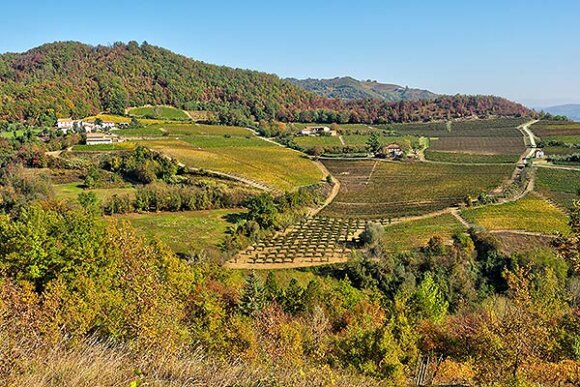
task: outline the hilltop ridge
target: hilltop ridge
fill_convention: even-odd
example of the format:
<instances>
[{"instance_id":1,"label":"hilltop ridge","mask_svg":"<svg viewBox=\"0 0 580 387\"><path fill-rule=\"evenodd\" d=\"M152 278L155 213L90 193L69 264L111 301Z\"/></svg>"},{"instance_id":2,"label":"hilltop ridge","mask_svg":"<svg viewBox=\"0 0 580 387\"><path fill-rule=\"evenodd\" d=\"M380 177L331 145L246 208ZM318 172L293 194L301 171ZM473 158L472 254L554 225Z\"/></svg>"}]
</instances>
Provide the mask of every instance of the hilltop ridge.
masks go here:
<instances>
[{"instance_id":1,"label":"hilltop ridge","mask_svg":"<svg viewBox=\"0 0 580 387\"><path fill-rule=\"evenodd\" d=\"M404 87L397 84L381 83L374 80L358 80L346 75L345 77L337 77L330 79L323 79L309 78L305 79L287 78L287 80L301 87L318 95L329 98L337 98L347 100L371 98L389 102L410 101L436 98L438 95L428 90L414 88Z\"/></svg>"}]
</instances>

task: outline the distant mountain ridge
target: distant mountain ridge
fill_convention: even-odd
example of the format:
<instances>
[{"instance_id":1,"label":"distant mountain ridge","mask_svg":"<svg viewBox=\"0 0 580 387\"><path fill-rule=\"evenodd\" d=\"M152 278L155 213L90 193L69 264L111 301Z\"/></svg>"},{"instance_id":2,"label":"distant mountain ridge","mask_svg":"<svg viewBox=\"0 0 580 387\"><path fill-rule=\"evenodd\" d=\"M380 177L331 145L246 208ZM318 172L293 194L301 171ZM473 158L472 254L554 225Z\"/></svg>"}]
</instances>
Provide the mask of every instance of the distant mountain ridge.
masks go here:
<instances>
[{"instance_id":1,"label":"distant mountain ridge","mask_svg":"<svg viewBox=\"0 0 580 387\"><path fill-rule=\"evenodd\" d=\"M306 79L286 78L292 83L326 98L336 98L344 100L369 99L374 99L383 100L388 102L411 101L432 99L438 97L438 95L428 90L404 87L396 84L381 83L376 81L367 80L365 81L346 76L329 79L320 79L310 78Z\"/></svg>"},{"instance_id":2,"label":"distant mountain ridge","mask_svg":"<svg viewBox=\"0 0 580 387\"><path fill-rule=\"evenodd\" d=\"M575 121L580 121L580 104L563 104L565 105L560 105L542 108L541 110L554 115L562 115L567 117Z\"/></svg>"}]
</instances>

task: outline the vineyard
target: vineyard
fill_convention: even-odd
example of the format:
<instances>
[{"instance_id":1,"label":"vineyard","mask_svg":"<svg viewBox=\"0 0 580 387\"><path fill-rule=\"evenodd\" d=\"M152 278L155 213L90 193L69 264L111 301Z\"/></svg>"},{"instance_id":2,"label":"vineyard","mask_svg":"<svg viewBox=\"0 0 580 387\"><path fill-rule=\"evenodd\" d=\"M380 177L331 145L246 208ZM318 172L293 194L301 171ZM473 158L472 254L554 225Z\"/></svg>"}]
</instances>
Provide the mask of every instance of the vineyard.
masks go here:
<instances>
[{"instance_id":1,"label":"vineyard","mask_svg":"<svg viewBox=\"0 0 580 387\"><path fill-rule=\"evenodd\" d=\"M351 161L325 160L324 164L328 169L341 183L340 192L333 202L323 210L323 214L328 216L366 218L395 218L403 216L418 215L438 210L461 203L467 195L476 196L480 193L492 191L513 173L513 165L465 165L418 163L401 163L369 160Z\"/></svg>"},{"instance_id":2,"label":"vineyard","mask_svg":"<svg viewBox=\"0 0 580 387\"><path fill-rule=\"evenodd\" d=\"M568 155L580 153L580 123L561 121L541 121L534 124L531 129L537 137L539 137L544 148L545 153L548 157L552 155Z\"/></svg>"},{"instance_id":3,"label":"vineyard","mask_svg":"<svg viewBox=\"0 0 580 387\"><path fill-rule=\"evenodd\" d=\"M534 133L537 136L544 140L551 138L562 137L580 137L580 123L576 122L558 121L540 121L532 125L531 129Z\"/></svg>"},{"instance_id":4,"label":"vineyard","mask_svg":"<svg viewBox=\"0 0 580 387\"><path fill-rule=\"evenodd\" d=\"M520 155L500 154L479 154L456 152L440 152L429 149L425 151L425 158L430 161L440 162L473 164L504 163L515 164L520 157Z\"/></svg>"},{"instance_id":5,"label":"vineyard","mask_svg":"<svg viewBox=\"0 0 580 387\"><path fill-rule=\"evenodd\" d=\"M452 137L446 136L435 140L431 140L430 150L446 152L455 152L480 155L512 155L517 159L524 152L525 148L522 135L519 131L514 131L518 135L499 137L468 137L464 136Z\"/></svg>"},{"instance_id":6,"label":"vineyard","mask_svg":"<svg viewBox=\"0 0 580 387\"><path fill-rule=\"evenodd\" d=\"M561 207L567 209L572 207L573 201L578 199L578 195L580 192L580 171L566 170L546 168L538 168L536 174L537 178L536 185L536 189L543 195Z\"/></svg>"},{"instance_id":7,"label":"vineyard","mask_svg":"<svg viewBox=\"0 0 580 387\"><path fill-rule=\"evenodd\" d=\"M170 123L159 123L140 128L120 129L117 133L170 156L189 167L220 172L251 181L277 191L293 190L298 187L318 183L323 176L318 167L300 154L257 137L250 131L241 127Z\"/></svg>"},{"instance_id":8,"label":"vineyard","mask_svg":"<svg viewBox=\"0 0 580 387\"><path fill-rule=\"evenodd\" d=\"M375 127L382 129L388 129L396 131L399 135L408 135L432 137L440 138L441 137L521 137L521 133L516 128L523 123L527 121L525 118L498 118L496 119L489 119L441 122L421 123L412 123L381 125Z\"/></svg>"},{"instance_id":9,"label":"vineyard","mask_svg":"<svg viewBox=\"0 0 580 387\"><path fill-rule=\"evenodd\" d=\"M535 232L549 235L556 232L569 233L569 228L567 224L567 218L564 212L552 205L536 194L532 194L518 201L497 205L486 206L462 211L462 216L472 223L482 227L489 231L498 230L519 230L531 232Z\"/></svg>"},{"instance_id":10,"label":"vineyard","mask_svg":"<svg viewBox=\"0 0 580 387\"><path fill-rule=\"evenodd\" d=\"M255 268L260 268L260 264L295 264L301 266L313 264L345 262L352 250L359 242L359 236L364 228L365 221L353 219L339 219L320 216L306 219L282 233L255 244L238 254L234 260L230 262L230 266L239 267L248 264L257 264Z\"/></svg>"}]
</instances>

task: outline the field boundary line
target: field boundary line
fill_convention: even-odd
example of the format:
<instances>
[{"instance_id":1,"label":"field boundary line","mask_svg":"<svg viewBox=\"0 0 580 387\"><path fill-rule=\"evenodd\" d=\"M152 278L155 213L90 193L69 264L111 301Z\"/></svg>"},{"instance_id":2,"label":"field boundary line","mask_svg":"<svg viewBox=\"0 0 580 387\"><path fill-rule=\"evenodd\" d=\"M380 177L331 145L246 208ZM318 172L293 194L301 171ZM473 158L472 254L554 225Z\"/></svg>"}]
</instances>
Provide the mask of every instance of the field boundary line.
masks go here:
<instances>
[{"instance_id":1,"label":"field boundary line","mask_svg":"<svg viewBox=\"0 0 580 387\"><path fill-rule=\"evenodd\" d=\"M475 226L474 225L468 222L461 214L458 208L455 208L450 211L450 212L462 225L468 229L469 229Z\"/></svg>"},{"instance_id":2,"label":"field boundary line","mask_svg":"<svg viewBox=\"0 0 580 387\"><path fill-rule=\"evenodd\" d=\"M535 236L550 238L556 238L556 236L555 235L540 233L542 232L535 232L523 230L511 229L500 229L498 230L493 230L487 231L488 233L493 234L505 233L522 235Z\"/></svg>"},{"instance_id":3,"label":"field boundary line","mask_svg":"<svg viewBox=\"0 0 580 387\"><path fill-rule=\"evenodd\" d=\"M378 160L375 160L375 164L374 162L373 167L370 172L368 176L367 180L365 184L367 185L369 184L373 174L375 170L378 163Z\"/></svg>"}]
</instances>

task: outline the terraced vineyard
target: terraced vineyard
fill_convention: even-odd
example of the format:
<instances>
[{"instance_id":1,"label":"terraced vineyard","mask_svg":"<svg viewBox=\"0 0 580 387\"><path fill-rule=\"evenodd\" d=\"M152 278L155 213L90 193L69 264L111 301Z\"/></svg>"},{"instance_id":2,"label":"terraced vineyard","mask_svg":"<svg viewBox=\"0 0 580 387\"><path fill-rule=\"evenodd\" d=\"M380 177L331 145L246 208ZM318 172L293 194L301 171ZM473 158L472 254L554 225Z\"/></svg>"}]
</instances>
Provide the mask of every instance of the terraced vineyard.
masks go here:
<instances>
[{"instance_id":1,"label":"terraced vineyard","mask_svg":"<svg viewBox=\"0 0 580 387\"><path fill-rule=\"evenodd\" d=\"M489 192L498 186L512 174L514 165L464 165L421 163L401 163L370 160L352 161L325 160L324 164L341 183L340 192L333 202L321 212L327 216L365 218L395 218L403 216L418 215L442 209L462 202L466 195L476 196L482 192Z\"/></svg>"},{"instance_id":2,"label":"terraced vineyard","mask_svg":"<svg viewBox=\"0 0 580 387\"><path fill-rule=\"evenodd\" d=\"M247 265L252 265L257 268L269 265L282 264L302 266L330 263L344 262L349 256L353 247L359 243L359 236L364 228L365 222L361 220L351 219L339 219L320 216L305 219L285 232L251 246L236 256L228 265L235 267L243 267Z\"/></svg>"}]
</instances>

